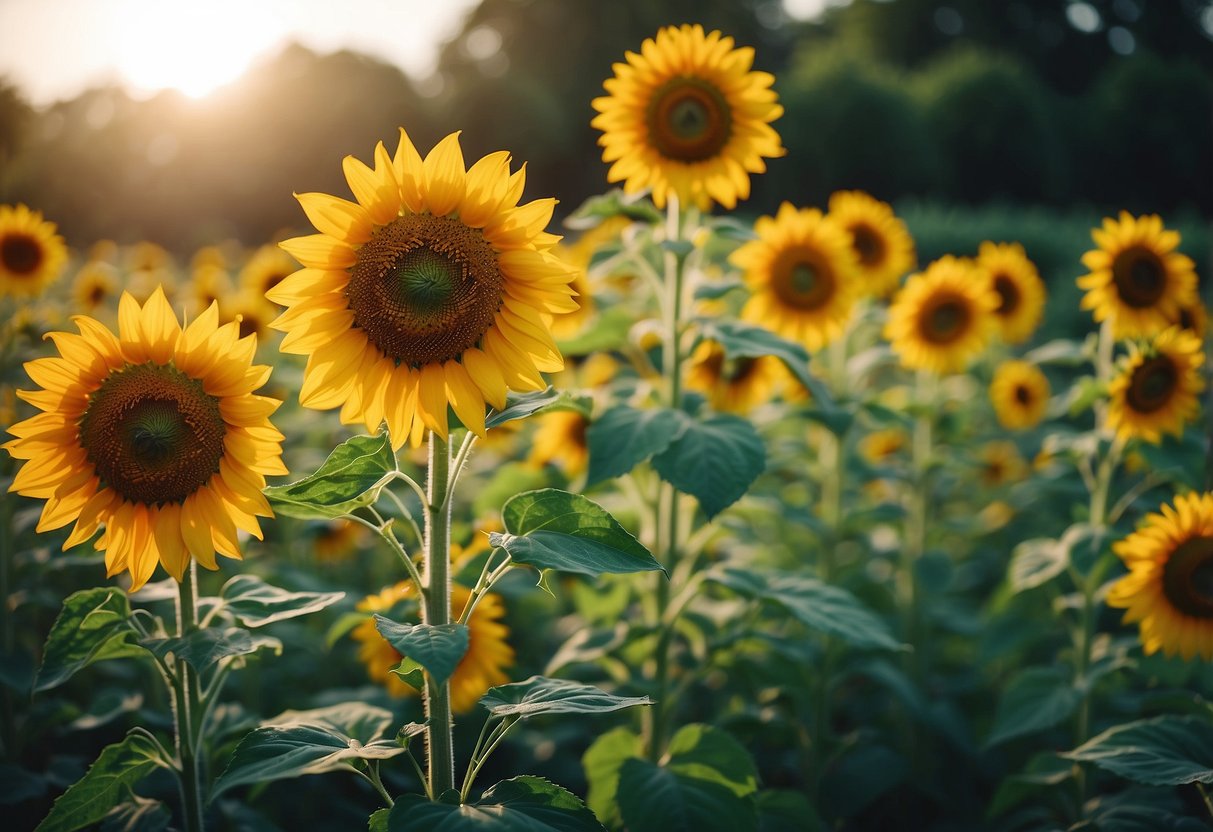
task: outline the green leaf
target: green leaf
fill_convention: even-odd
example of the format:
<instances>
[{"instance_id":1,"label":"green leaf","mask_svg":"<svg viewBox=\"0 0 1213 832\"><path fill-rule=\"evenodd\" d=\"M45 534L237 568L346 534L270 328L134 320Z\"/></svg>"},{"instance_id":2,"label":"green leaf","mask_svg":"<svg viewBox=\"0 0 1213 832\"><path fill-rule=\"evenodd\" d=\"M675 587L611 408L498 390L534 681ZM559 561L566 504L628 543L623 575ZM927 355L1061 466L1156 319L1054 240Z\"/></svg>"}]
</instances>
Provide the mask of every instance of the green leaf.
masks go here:
<instances>
[{"instance_id":1,"label":"green leaf","mask_svg":"<svg viewBox=\"0 0 1213 832\"><path fill-rule=\"evenodd\" d=\"M507 532L490 534L490 544L504 548L515 562L530 565L541 570L547 569L595 576L606 573L627 573L662 569L646 548L630 534L601 506L582 496L554 489L542 489L517 495L509 500L502 509L503 522Z\"/></svg>"},{"instance_id":2,"label":"green leaf","mask_svg":"<svg viewBox=\"0 0 1213 832\"><path fill-rule=\"evenodd\" d=\"M1075 417L1092 407L1096 401L1107 396L1107 383L1092 376L1086 376L1079 379L1071 386L1068 407L1068 416Z\"/></svg>"},{"instance_id":3,"label":"green leaf","mask_svg":"<svg viewBox=\"0 0 1213 832\"><path fill-rule=\"evenodd\" d=\"M757 828L757 815L753 800L737 796L733 790L716 782L678 772L639 758L630 758L623 763L619 776L618 797L621 816L629 832L699 832L710 829L728 830L732 832L754 832Z\"/></svg>"},{"instance_id":4,"label":"green leaf","mask_svg":"<svg viewBox=\"0 0 1213 832\"><path fill-rule=\"evenodd\" d=\"M647 198L627 195L620 189L613 189L604 194L591 196L584 202L566 219L565 224L571 228L581 230L592 228L613 217L620 216L646 223L660 223L665 217Z\"/></svg>"},{"instance_id":5,"label":"green leaf","mask_svg":"<svg viewBox=\"0 0 1213 832\"><path fill-rule=\"evenodd\" d=\"M1063 572L1068 564L1068 550L1060 545L1058 540L1051 538L1038 538L1025 541L1016 546L1012 552L1008 575L1011 587L1016 593L1042 585Z\"/></svg>"},{"instance_id":6,"label":"green leaf","mask_svg":"<svg viewBox=\"0 0 1213 832\"><path fill-rule=\"evenodd\" d=\"M728 414L717 414L702 420L688 420L684 431L664 451L653 458L652 464L661 477L681 491L695 496L707 517L711 518L741 498L765 467L765 445L752 424L743 418Z\"/></svg>"},{"instance_id":7,"label":"green leaf","mask_svg":"<svg viewBox=\"0 0 1213 832\"><path fill-rule=\"evenodd\" d=\"M798 832L820 832L826 828L817 813L804 795L798 792L786 790L763 790L756 795L759 832L785 832L789 830L798 830Z\"/></svg>"},{"instance_id":8,"label":"green leaf","mask_svg":"<svg viewBox=\"0 0 1213 832\"><path fill-rule=\"evenodd\" d=\"M994 818L1021 804L1030 799L1036 799L1044 793L1055 793L1056 788L1073 776L1075 766L1051 751L1034 755L1028 764L1024 772L1004 778L997 790L988 808L988 816Z\"/></svg>"},{"instance_id":9,"label":"green leaf","mask_svg":"<svg viewBox=\"0 0 1213 832\"><path fill-rule=\"evenodd\" d=\"M113 587L98 587L77 592L66 599L48 637L33 689L37 692L47 690L63 683L80 670L96 661L146 655L144 649L131 642L137 634L130 621L131 609L125 593Z\"/></svg>"},{"instance_id":10,"label":"green leaf","mask_svg":"<svg viewBox=\"0 0 1213 832\"><path fill-rule=\"evenodd\" d=\"M223 609L231 614L245 627L255 628L279 621L312 613L323 609L342 599L346 593L294 592L269 585L256 575L242 574L234 577L223 586L219 596Z\"/></svg>"},{"instance_id":11,"label":"green leaf","mask_svg":"<svg viewBox=\"0 0 1213 832\"><path fill-rule=\"evenodd\" d=\"M624 405L611 408L593 422L587 432L589 455L589 471L587 477L587 486L628 473L638 464L665 450L685 431L690 420L682 412L666 409L638 409Z\"/></svg>"},{"instance_id":12,"label":"green leaf","mask_svg":"<svg viewBox=\"0 0 1213 832\"><path fill-rule=\"evenodd\" d=\"M896 650L902 648L883 622L847 590L802 575L771 570L757 571L726 567L709 574L708 579L741 594L777 605L809 628L836 636L856 646Z\"/></svg>"},{"instance_id":13,"label":"green leaf","mask_svg":"<svg viewBox=\"0 0 1213 832\"><path fill-rule=\"evenodd\" d=\"M389 818L390 810L386 808L382 808L372 813L368 820L368 832L388 832L389 828L388 822Z\"/></svg>"},{"instance_id":14,"label":"green leaf","mask_svg":"<svg viewBox=\"0 0 1213 832\"><path fill-rule=\"evenodd\" d=\"M598 352L607 352L618 349L627 343L628 334L635 321L634 313L625 307L617 306L604 310L575 337L558 341L557 346L565 356L583 356Z\"/></svg>"},{"instance_id":15,"label":"green leaf","mask_svg":"<svg viewBox=\"0 0 1213 832\"><path fill-rule=\"evenodd\" d=\"M1089 342L1085 343L1067 339L1055 339L1033 349L1024 356L1023 360L1032 364L1055 364L1069 366L1077 366L1089 363L1094 357L1093 343Z\"/></svg>"},{"instance_id":16,"label":"green leaf","mask_svg":"<svg viewBox=\"0 0 1213 832\"><path fill-rule=\"evenodd\" d=\"M163 639L147 639L141 643L158 657L164 658L171 654L188 663L201 673L225 658L251 654L263 648L273 649L280 656L283 644L277 639L266 635L254 634L238 627L220 628L211 627L194 631L186 636Z\"/></svg>"},{"instance_id":17,"label":"green leaf","mask_svg":"<svg viewBox=\"0 0 1213 832\"><path fill-rule=\"evenodd\" d=\"M396 461L386 429L375 436L358 435L337 446L315 473L288 485L267 487L262 491L276 512L283 515L305 519L322 519L338 517L375 502L382 487L391 480L396 469Z\"/></svg>"},{"instance_id":18,"label":"green leaf","mask_svg":"<svg viewBox=\"0 0 1213 832\"><path fill-rule=\"evenodd\" d=\"M739 290L745 288L745 283L739 280L734 279L730 280L716 280L706 281L696 286L694 294L695 300L716 300L735 290Z\"/></svg>"},{"instance_id":19,"label":"green leaf","mask_svg":"<svg viewBox=\"0 0 1213 832\"><path fill-rule=\"evenodd\" d=\"M735 320L712 318L699 318L701 337L717 342L723 348L726 360L737 358L754 358L769 356L777 357L809 392L815 405L822 409L830 409L833 405L833 400L825 384L808 370L809 357L805 348L801 345L781 337L763 327Z\"/></svg>"},{"instance_id":20,"label":"green leaf","mask_svg":"<svg viewBox=\"0 0 1213 832\"><path fill-rule=\"evenodd\" d=\"M355 702L305 711L287 711L245 736L237 746L226 769L214 786L212 798L233 787L338 770L354 770L354 761L365 759L386 759L403 753L404 749L393 739L384 739L383 735L393 721L393 715L386 709Z\"/></svg>"},{"instance_id":21,"label":"green leaf","mask_svg":"<svg viewBox=\"0 0 1213 832\"><path fill-rule=\"evenodd\" d=\"M583 397L577 397L565 392L559 392L550 387L542 391L508 395L505 409L491 413L486 419L486 428L491 429L507 422L526 418L539 413L560 410L572 410L580 413L588 418L590 414L590 403Z\"/></svg>"},{"instance_id":22,"label":"green leaf","mask_svg":"<svg viewBox=\"0 0 1213 832\"><path fill-rule=\"evenodd\" d=\"M723 730L702 724L691 724L680 729L671 740L663 763L665 767L678 774L713 782L726 787L738 797L745 797L757 791L757 770L749 753L737 740Z\"/></svg>"},{"instance_id":23,"label":"green leaf","mask_svg":"<svg viewBox=\"0 0 1213 832\"><path fill-rule=\"evenodd\" d=\"M620 821L617 799L620 770L626 760L642 756L643 744L639 735L627 728L619 727L600 735L590 746L583 756L582 761L589 787L586 803L600 820L614 828Z\"/></svg>"},{"instance_id":24,"label":"green leaf","mask_svg":"<svg viewBox=\"0 0 1213 832\"><path fill-rule=\"evenodd\" d=\"M1064 758L1084 762L1089 762L1128 780L1153 786L1178 785L1193 783L1213 783L1213 727L1208 720L1193 717L1163 716L1113 727L1088 741L1073 751L1060 754Z\"/></svg>"},{"instance_id":25,"label":"green leaf","mask_svg":"<svg viewBox=\"0 0 1213 832\"><path fill-rule=\"evenodd\" d=\"M99 822L116 806L125 800L132 787L158 767L171 768L173 764L164 758L158 745L144 731L132 730L122 741L105 747L85 775L56 800L50 812L37 828L36 832L71 832Z\"/></svg>"},{"instance_id":26,"label":"green leaf","mask_svg":"<svg viewBox=\"0 0 1213 832\"><path fill-rule=\"evenodd\" d=\"M625 697L613 695L593 686L569 680L556 679L540 676L533 676L524 681L492 687L479 701L494 716L516 716L524 718L548 714L577 713L581 714L610 712L635 706L654 704L648 697Z\"/></svg>"},{"instance_id":27,"label":"green leaf","mask_svg":"<svg viewBox=\"0 0 1213 832\"><path fill-rule=\"evenodd\" d=\"M1071 715L1077 707L1080 697L1064 673L1052 668L1037 667L1025 670L1017 674L1006 686L997 704L993 727L985 745L992 746L1013 738L1052 727Z\"/></svg>"},{"instance_id":28,"label":"green leaf","mask_svg":"<svg viewBox=\"0 0 1213 832\"><path fill-rule=\"evenodd\" d=\"M437 684L441 685L450 677L466 653L469 645L469 629L467 625L454 623L441 625L415 624L399 624L375 613L374 620L379 633L403 656L417 662L428 671Z\"/></svg>"},{"instance_id":29,"label":"green leaf","mask_svg":"<svg viewBox=\"0 0 1213 832\"><path fill-rule=\"evenodd\" d=\"M172 819L171 811L160 801L132 795L131 799L116 806L107 815L100 826L100 832L160 832L168 827Z\"/></svg>"},{"instance_id":30,"label":"green leaf","mask_svg":"<svg viewBox=\"0 0 1213 832\"><path fill-rule=\"evenodd\" d=\"M542 778L530 776L520 776L495 784L473 803L455 804L432 802L419 795L406 795L400 798L390 812L388 826L389 832L603 832L604 828L580 800L568 791Z\"/></svg>"}]
</instances>

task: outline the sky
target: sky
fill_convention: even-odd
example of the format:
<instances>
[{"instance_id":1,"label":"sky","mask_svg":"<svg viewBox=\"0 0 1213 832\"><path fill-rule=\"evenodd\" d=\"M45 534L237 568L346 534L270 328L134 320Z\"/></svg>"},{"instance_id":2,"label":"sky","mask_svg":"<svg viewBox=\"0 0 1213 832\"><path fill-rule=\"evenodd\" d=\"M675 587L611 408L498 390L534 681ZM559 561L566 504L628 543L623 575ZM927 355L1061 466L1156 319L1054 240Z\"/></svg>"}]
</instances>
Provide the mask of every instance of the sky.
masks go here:
<instances>
[{"instance_id":1,"label":"sky","mask_svg":"<svg viewBox=\"0 0 1213 832\"><path fill-rule=\"evenodd\" d=\"M346 48L370 54L396 65L418 79L433 71L441 45L458 32L463 19L478 0L178 0L0 0L0 74L15 82L33 104L41 106L74 96L89 86L111 82L123 83L135 96L148 96L163 88L174 88L198 98L239 77L251 65L294 39L322 54ZM812 17L841 0L783 0L787 14L800 19Z\"/></svg>"}]
</instances>

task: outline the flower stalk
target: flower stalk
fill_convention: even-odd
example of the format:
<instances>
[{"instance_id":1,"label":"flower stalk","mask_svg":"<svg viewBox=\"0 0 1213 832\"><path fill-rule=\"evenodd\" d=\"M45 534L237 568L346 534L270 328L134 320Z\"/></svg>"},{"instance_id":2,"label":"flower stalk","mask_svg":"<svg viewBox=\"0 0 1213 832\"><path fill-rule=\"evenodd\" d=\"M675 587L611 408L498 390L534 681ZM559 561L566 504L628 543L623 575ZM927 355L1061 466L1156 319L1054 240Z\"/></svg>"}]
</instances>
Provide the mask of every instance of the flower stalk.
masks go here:
<instances>
[{"instance_id":1,"label":"flower stalk","mask_svg":"<svg viewBox=\"0 0 1213 832\"><path fill-rule=\"evenodd\" d=\"M450 460L450 445L431 431L429 435L429 476L427 486L425 537L425 552L424 623L431 626L442 626L451 623L450 540ZM427 724L427 762L430 793L436 798L454 788L453 724L449 680L437 685L428 674L424 699Z\"/></svg>"},{"instance_id":2,"label":"flower stalk","mask_svg":"<svg viewBox=\"0 0 1213 832\"><path fill-rule=\"evenodd\" d=\"M201 832L205 828L203 819L201 718L203 711L197 671L181 658L177 656L173 672L173 692L177 753L180 764L180 779L185 827L186 832ZM184 639L198 629L196 573L196 561L191 558L182 580L178 584L176 612L178 638Z\"/></svg>"}]
</instances>

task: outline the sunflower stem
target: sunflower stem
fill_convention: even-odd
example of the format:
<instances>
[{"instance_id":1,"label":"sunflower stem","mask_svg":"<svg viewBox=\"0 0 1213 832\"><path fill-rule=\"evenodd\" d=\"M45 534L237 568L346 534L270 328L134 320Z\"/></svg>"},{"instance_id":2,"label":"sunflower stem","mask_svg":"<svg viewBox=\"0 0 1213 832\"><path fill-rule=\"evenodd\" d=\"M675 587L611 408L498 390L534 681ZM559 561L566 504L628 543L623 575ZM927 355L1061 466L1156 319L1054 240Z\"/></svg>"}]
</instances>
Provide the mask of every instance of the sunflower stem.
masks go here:
<instances>
[{"instance_id":1,"label":"sunflower stem","mask_svg":"<svg viewBox=\"0 0 1213 832\"><path fill-rule=\"evenodd\" d=\"M431 432L429 436L429 469L425 535L426 543L424 622L432 627L451 623L450 544L450 473L451 452L448 442ZM425 712L427 720L427 759L430 793L436 799L454 787L453 724L449 680L437 685L428 674L425 689Z\"/></svg>"},{"instance_id":2,"label":"sunflower stem","mask_svg":"<svg viewBox=\"0 0 1213 832\"><path fill-rule=\"evenodd\" d=\"M14 651L14 635L9 584L11 560L13 554L11 521L14 496L7 494L0 498L0 656L9 656ZM0 743L3 747L3 754L8 758L16 758L18 750L16 746L17 735L14 708L13 691L6 685L0 687Z\"/></svg>"},{"instance_id":3,"label":"sunflower stem","mask_svg":"<svg viewBox=\"0 0 1213 832\"><path fill-rule=\"evenodd\" d=\"M925 551L930 495L930 469L933 450L933 412L936 389L936 378L928 372L920 370L916 379L918 412L915 418L911 449L914 486L911 492L906 528L906 538L902 553L902 583L904 626L904 637L911 648L908 658L913 679L921 686L925 675L925 634L921 619L921 590L918 580L918 564Z\"/></svg>"},{"instance_id":4,"label":"sunflower stem","mask_svg":"<svg viewBox=\"0 0 1213 832\"><path fill-rule=\"evenodd\" d=\"M185 832L200 832L204 829L201 774L202 743L199 728L202 709L197 672L179 657L175 657L173 678L175 705L174 709L177 752L181 766L181 781L184 821ZM198 629L196 574L196 562L191 558L182 580L178 584L176 612L178 637L184 639Z\"/></svg>"}]
</instances>

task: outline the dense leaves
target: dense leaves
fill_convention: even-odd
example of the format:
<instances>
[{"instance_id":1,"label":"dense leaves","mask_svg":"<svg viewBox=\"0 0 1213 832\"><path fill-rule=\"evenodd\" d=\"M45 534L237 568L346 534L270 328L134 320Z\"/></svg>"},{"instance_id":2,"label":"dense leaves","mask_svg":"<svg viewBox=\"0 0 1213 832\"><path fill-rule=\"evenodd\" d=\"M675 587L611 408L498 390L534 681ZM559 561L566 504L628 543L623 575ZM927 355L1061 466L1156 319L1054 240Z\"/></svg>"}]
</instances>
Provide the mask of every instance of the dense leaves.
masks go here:
<instances>
[{"instance_id":1,"label":"dense leaves","mask_svg":"<svg viewBox=\"0 0 1213 832\"><path fill-rule=\"evenodd\" d=\"M602 826L580 800L566 790L539 777L522 776L498 783L486 791L478 801L463 804L431 801L416 795L407 795L397 801L389 816L387 830L395 832L601 832Z\"/></svg>"}]
</instances>

